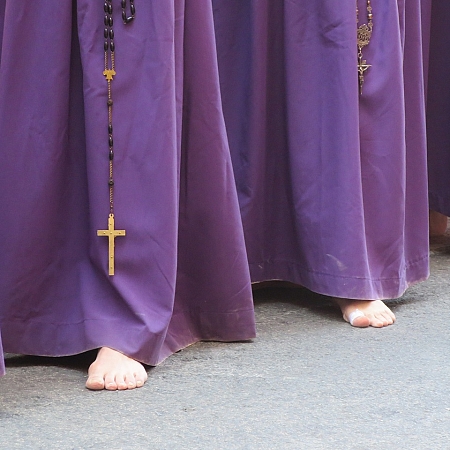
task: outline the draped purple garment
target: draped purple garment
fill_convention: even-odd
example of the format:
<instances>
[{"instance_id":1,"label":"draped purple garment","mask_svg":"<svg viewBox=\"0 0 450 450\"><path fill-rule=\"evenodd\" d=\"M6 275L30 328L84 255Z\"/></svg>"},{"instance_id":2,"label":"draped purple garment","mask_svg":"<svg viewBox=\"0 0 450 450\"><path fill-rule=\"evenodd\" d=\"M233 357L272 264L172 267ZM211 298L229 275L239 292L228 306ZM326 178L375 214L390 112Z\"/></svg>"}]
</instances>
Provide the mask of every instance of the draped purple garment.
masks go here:
<instances>
[{"instance_id":1,"label":"draped purple garment","mask_svg":"<svg viewBox=\"0 0 450 450\"><path fill-rule=\"evenodd\" d=\"M420 0L386 0L373 2L374 30L370 45L364 49L364 57L372 67L366 72L363 96L359 98L356 64L356 18L355 3L338 0L213 0L224 113L232 155L249 258L252 280L282 279L303 285L314 291L331 296L360 299L384 299L399 297L410 284L423 280L428 276L428 247L426 149ZM360 23L367 22L366 3L360 1Z\"/></svg>"},{"instance_id":2,"label":"draped purple garment","mask_svg":"<svg viewBox=\"0 0 450 450\"><path fill-rule=\"evenodd\" d=\"M426 36L430 40L427 93L428 158L429 170L429 194L430 208L450 217L450 78L449 74L450 68L450 37L447 31L450 18L450 5L449 1L428 0L431 5L431 21L430 34Z\"/></svg>"},{"instance_id":3,"label":"draped purple garment","mask_svg":"<svg viewBox=\"0 0 450 450\"><path fill-rule=\"evenodd\" d=\"M3 347L6 352L55 356L73 354L106 345L153 366L174 352L199 340L242 340L255 337L254 318L249 275L239 211L220 100L211 0L175 1L148 0L136 2L137 18L126 28L120 20L120 1L114 1L117 76L113 80L116 196L115 204L116 228L127 230L127 236L116 239L116 276L107 276L108 239L96 236L96 230L108 227L108 148L106 82L103 76L103 3L89 0L42 0L32 9L29 1L0 0L2 36L0 75L0 148L2 163L0 178L0 315Z\"/></svg>"}]
</instances>

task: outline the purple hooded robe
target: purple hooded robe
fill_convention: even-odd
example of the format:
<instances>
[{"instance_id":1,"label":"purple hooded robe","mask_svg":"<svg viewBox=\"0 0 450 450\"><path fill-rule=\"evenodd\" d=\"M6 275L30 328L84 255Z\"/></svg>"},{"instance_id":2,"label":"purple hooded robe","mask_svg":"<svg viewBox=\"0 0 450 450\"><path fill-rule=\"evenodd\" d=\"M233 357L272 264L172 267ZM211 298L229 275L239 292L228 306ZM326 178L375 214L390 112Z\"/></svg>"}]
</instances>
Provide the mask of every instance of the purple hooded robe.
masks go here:
<instances>
[{"instance_id":1,"label":"purple hooded robe","mask_svg":"<svg viewBox=\"0 0 450 450\"><path fill-rule=\"evenodd\" d=\"M74 354L105 345L152 366L176 351L199 340L236 341L254 337L255 332L250 280L220 97L211 0L136 0L136 20L125 27L121 20L120 0L113 0L117 74L112 83L115 160L115 228L126 229L126 236L115 239L115 277L108 276L108 239L97 235L97 230L106 228L109 211L108 194L108 166L107 87L104 75L103 27L103 3L90 0L42 0L38 2L0 0L0 151L2 163L0 180L0 324L5 352L53 356Z\"/></svg>"},{"instance_id":2,"label":"purple hooded robe","mask_svg":"<svg viewBox=\"0 0 450 450\"><path fill-rule=\"evenodd\" d=\"M366 72L362 96L358 90L356 27L356 4L339 0L213 0L216 34L224 111L238 191L251 273L253 281L280 279L300 284L316 292L331 296L359 299L388 299L398 297L413 283L426 279L429 273L424 83L420 0L391 0L373 1L374 27L370 44L363 50L364 58L371 66ZM366 1L359 1L359 24L367 23Z\"/></svg>"}]
</instances>

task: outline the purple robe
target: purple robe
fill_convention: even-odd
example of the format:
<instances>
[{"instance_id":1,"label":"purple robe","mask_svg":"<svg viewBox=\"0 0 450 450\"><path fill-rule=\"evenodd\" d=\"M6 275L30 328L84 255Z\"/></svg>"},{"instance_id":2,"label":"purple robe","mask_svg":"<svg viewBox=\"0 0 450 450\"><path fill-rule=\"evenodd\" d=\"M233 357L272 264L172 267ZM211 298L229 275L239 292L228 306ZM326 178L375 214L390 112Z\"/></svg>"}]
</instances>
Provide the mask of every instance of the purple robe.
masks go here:
<instances>
[{"instance_id":1,"label":"purple robe","mask_svg":"<svg viewBox=\"0 0 450 450\"><path fill-rule=\"evenodd\" d=\"M370 45L364 49L364 57L371 66L366 73L362 97L358 94L355 3L338 0L213 0L223 103L253 281L280 279L300 284L316 292L337 297L361 299L385 299L399 297L411 283L426 279L429 273L428 248L426 150L420 0L386 0L373 2L374 29ZM359 3L360 24L367 22L366 1Z\"/></svg>"},{"instance_id":2,"label":"purple robe","mask_svg":"<svg viewBox=\"0 0 450 450\"><path fill-rule=\"evenodd\" d=\"M254 316L249 275L239 211L220 98L211 0L175 1L146 0L136 2L137 18L125 28L121 20L120 0L114 0L116 56L116 76L112 84L115 158L115 228L126 229L126 236L115 239L116 276L108 276L108 239L97 235L97 230L106 228L109 211L108 192L108 167L107 88L104 75L103 30L103 3L90 0L42 0L36 7L25 1L0 0L3 31L0 73L0 148L2 163L0 178L0 324L5 352L54 356L74 354L106 345L145 363L155 365L174 352L199 340L233 341L250 339L255 336Z\"/></svg>"},{"instance_id":3,"label":"purple robe","mask_svg":"<svg viewBox=\"0 0 450 450\"><path fill-rule=\"evenodd\" d=\"M450 74L450 37L447 31L450 18L450 5L449 1L433 0L428 0L431 4L431 22L430 33L425 36L430 40L429 53L428 77L427 92L427 117L428 139L429 187L429 194L430 208L450 217Z\"/></svg>"}]
</instances>

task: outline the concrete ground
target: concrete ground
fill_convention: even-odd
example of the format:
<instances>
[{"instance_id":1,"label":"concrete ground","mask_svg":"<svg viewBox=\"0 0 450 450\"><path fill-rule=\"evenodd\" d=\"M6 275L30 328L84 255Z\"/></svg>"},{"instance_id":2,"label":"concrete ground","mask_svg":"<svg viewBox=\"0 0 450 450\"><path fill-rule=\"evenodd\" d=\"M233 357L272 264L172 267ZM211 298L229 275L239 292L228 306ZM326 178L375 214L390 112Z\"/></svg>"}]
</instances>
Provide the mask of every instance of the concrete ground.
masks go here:
<instances>
[{"instance_id":1,"label":"concrete ground","mask_svg":"<svg viewBox=\"0 0 450 450\"><path fill-rule=\"evenodd\" d=\"M346 449L450 449L450 328L450 235L435 241L432 247L432 276L428 281L412 288L400 299L390 304L399 319L395 325L384 329L354 329L342 321L339 313L322 298L302 289L271 287L256 291L256 308L259 336L253 343L203 343L195 345L173 356L160 366L149 371L149 381L143 388L128 392L89 392L84 387L86 368L93 355L60 359L39 358L7 355L7 375L0 382L0 449Z\"/></svg>"}]
</instances>

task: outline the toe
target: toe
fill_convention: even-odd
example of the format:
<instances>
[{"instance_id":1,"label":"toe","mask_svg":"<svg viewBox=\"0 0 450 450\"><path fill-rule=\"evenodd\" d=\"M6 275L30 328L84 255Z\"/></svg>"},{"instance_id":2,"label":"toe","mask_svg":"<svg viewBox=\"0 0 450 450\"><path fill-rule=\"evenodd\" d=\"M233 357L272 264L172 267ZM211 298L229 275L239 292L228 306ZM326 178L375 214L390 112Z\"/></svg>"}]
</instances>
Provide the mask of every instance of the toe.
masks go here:
<instances>
[{"instance_id":1,"label":"toe","mask_svg":"<svg viewBox=\"0 0 450 450\"><path fill-rule=\"evenodd\" d=\"M116 381L117 389L120 390L124 390L128 389L128 385L123 375L121 374L116 374L115 381Z\"/></svg>"},{"instance_id":2,"label":"toe","mask_svg":"<svg viewBox=\"0 0 450 450\"><path fill-rule=\"evenodd\" d=\"M394 322L393 320L387 312L384 312L376 315L376 320L382 325L379 327L385 327L393 324Z\"/></svg>"},{"instance_id":3,"label":"toe","mask_svg":"<svg viewBox=\"0 0 450 450\"><path fill-rule=\"evenodd\" d=\"M370 320L365 316L361 316L354 319L351 324L352 326L360 328L365 328L369 326L370 324Z\"/></svg>"},{"instance_id":4,"label":"toe","mask_svg":"<svg viewBox=\"0 0 450 450\"><path fill-rule=\"evenodd\" d=\"M386 327L388 325L392 325L395 321L395 316L393 314L389 314L389 312L385 312L384 315L384 319L386 323Z\"/></svg>"},{"instance_id":5,"label":"toe","mask_svg":"<svg viewBox=\"0 0 450 450\"><path fill-rule=\"evenodd\" d=\"M375 318L371 320L371 324L370 325L375 328L382 328L388 324L383 323L385 322L383 321Z\"/></svg>"},{"instance_id":6,"label":"toe","mask_svg":"<svg viewBox=\"0 0 450 450\"><path fill-rule=\"evenodd\" d=\"M118 388L118 386L116 380L115 373L107 373L105 377L105 389L108 390L117 390Z\"/></svg>"},{"instance_id":7,"label":"toe","mask_svg":"<svg viewBox=\"0 0 450 450\"><path fill-rule=\"evenodd\" d=\"M373 325L371 326L380 327L385 327L390 325L394 323L393 319L388 312L389 311L380 311L373 315L373 320L372 318Z\"/></svg>"},{"instance_id":8,"label":"toe","mask_svg":"<svg viewBox=\"0 0 450 450\"><path fill-rule=\"evenodd\" d=\"M132 373L130 372L126 374L125 378L125 382L127 386L127 389L132 389L136 388L137 385L135 375Z\"/></svg>"},{"instance_id":9,"label":"toe","mask_svg":"<svg viewBox=\"0 0 450 450\"><path fill-rule=\"evenodd\" d=\"M90 376L89 376L86 382L86 386L88 389L95 390L102 390L105 388L105 384L103 376L97 375L92 375Z\"/></svg>"},{"instance_id":10,"label":"toe","mask_svg":"<svg viewBox=\"0 0 450 450\"><path fill-rule=\"evenodd\" d=\"M137 377L136 380L136 387L142 387L145 383L146 379L143 377Z\"/></svg>"},{"instance_id":11,"label":"toe","mask_svg":"<svg viewBox=\"0 0 450 450\"><path fill-rule=\"evenodd\" d=\"M136 386L138 387L142 387L145 383L146 382L148 377L147 373L143 367L141 372L135 374Z\"/></svg>"}]
</instances>

